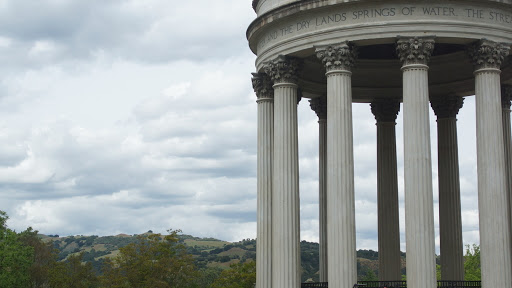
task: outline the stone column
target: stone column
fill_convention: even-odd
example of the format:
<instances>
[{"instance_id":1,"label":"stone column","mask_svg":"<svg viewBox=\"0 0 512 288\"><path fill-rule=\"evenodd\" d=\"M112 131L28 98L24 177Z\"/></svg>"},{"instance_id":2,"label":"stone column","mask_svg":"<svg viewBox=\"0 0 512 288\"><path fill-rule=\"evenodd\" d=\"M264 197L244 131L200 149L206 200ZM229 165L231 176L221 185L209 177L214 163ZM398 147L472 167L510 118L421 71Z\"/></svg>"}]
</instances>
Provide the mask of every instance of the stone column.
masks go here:
<instances>
[{"instance_id":1,"label":"stone column","mask_svg":"<svg viewBox=\"0 0 512 288\"><path fill-rule=\"evenodd\" d=\"M430 38L400 38L397 43L397 51L402 64L403 78L404 166L406 239L407 273L407 286L414 288L433 288L437 286L436 277L435 255L432 176L429 114L428 68L427 64L434 47L434 40Z\"/></svg>"},{"instance_id":2,"label":"stone column","mask_svg":"<svg viewBox=\"0 0 512 288\"><path fill-rule=\"evenodd\" d=\"M481 261L482 287L486 288L497 287L510 287L512 279L511 274L511 252L509 226L507 195L507 186L503 132L500 81L500 65L509 52L508 46L486 40L482 40L470 47L468 52L475 67L475 80L477 147L477 161L478 183Z\"/></svg>"},{"instance_id":3,"label":"stone column","mask_svg":"<svg viewBox=\"0 0 512 288\"><path fill-rule=\"evenodd\" d=\"M327 182L326 172L327 170L327 101L326 97L321 97L310 100L310 105L312 109L317 115L319 119L318 121L319 125L319 278L320 282L328 282L328 271L327 236L327 188L326 190Z\"/></svg>"},{"instance_id":4,"label":"stone column","mask_svg":"<svg viewBox=\"0 0 512 288\"><path fill-rule=\"evenodd\" d=\"M273 137L274 115L274 92L270 77L262 73L253 73L252 84L257 97L258 109L257 162L257 227L256 270L256 288L265 288L272 287L272 195Z\"/></svg>"},{"instance_id":5,"label":"stone column","mask_svg":"<svg viewBox=\"0 0 512 288\"><path fill-rule=\"evenodd\" d=\"M438 141L438 165L439 199L440 239L441 267L441 272L442 280L463 281L464 277L463 239L462 235L461 212L460 189L456 116L463 103L463 98L453 95L443 97L431 98L431 105L437 117Z\"/></svg>"},{"instance_id":6,"label":"stone column","mask_svg":"<svg viewBox=\"0 0 512 288\"><path fill-rule=\"evenodd\" d=\"M378 211L378 240L379 262L379 281L397 281L401 279L400 231L399 230L399 207L398 190L397 169L396 138L395 123L400 107L400 102L396 100L380 100L371 103L371 110L374 115L377 122L377 189Z\"/></svg>"},{"instance_id":7,"label":"stone column","mask_svg":"<svg viewBox=\"0 0 512 288\"><path fill-rule=\"evenodd\" d=\"M350 44L346 42L335 45L316 48L317 57L322 61L326 68L327 84L327 112L328 116L327 123L327 185L328 259L328 280L330 288L341 288L352 287L357 281L355 218L354 182L353 138L351 70L355 60L355 54Z\"/></svg>"},{"instance_id":8,"label":"stone column","mask_svg":"<svg viewBox=\"0 0 512 288\"><path fill-rule=\"evenodd\" d=\"M509 206L508 206L510 233L510 237L512 237L512 152L511 130L510 109L511 105L512 91L512 86L508 85L502 85L502 113L503 128L505 155L505 160L506 172L507 184L506 188L507 192ZM511 246L512 244L512 238L511 239Z\"/></svg>"},{"instance_id":9,"label":"stone column","mask_svg":"<svg viewBox=\"0 0 512 288\"><path fill-rule=\"evenodd\" d=\"M300 288L300 218L299 185L298 142L297 104L298 102L297 83L299 64L298 59L280 56L265 66L265 73L271 76L274 83L274 129L273 180L272 219L272 287L278 288L283 287Z\"/></svg>"}]
</instances>

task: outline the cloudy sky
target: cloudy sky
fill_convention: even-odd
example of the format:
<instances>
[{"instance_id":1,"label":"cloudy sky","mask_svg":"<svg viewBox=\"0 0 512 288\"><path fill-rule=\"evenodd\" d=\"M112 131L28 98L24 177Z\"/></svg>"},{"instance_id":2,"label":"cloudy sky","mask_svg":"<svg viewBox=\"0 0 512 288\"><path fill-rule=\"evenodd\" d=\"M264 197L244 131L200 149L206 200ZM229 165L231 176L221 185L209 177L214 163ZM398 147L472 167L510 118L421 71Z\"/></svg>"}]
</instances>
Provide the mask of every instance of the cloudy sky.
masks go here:
<instances>
[{"instance_id":1,"label":"cloudy sky","mask_svg":"<svg viewBox=\"0 0 512 288\"><path fill-rule=\"evenodd\" d=\"M136 234L151 230L161 233L170 228L183 230L186 234L235 241L256 236L256 105L250 79L256 57L249 50L245 36L245 29L255 17L250 0L183 1L173 0L0 0L0 209L10 214L9 226L19 231L31 226L45 234L74 235L111 235L121 233ZM376 140L375 123L368 104L354 104L355 180L358 248L377 249L376 184ZM318 241L317 141L318 123L306 100L299 104L301 212L301 238L310 241ZM459 115L459 132L464 242L478 243L474 101L469 97ZM400 114L397 124L402 233L404 229L402 118ZM431 114L433 167L437 166L435 117ZM434 194L437 194L437 176L434 170Z\"/></svg>"}]
</instances>

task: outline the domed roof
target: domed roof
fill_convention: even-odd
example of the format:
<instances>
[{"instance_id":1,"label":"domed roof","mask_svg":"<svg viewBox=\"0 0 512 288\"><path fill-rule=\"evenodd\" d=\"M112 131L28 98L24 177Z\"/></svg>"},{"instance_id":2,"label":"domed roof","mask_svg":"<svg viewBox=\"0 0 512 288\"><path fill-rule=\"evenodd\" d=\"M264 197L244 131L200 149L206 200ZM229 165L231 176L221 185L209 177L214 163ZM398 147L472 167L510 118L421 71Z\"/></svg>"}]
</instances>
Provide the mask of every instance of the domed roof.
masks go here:
<instances>
[{"instance_id":1,"label":"domed roof","mask_svg":"<svg viewBox=\"0 0 512 288\"><path fill-rule=\"evenodd\" d=\"M279 7L287 5L291 3L302 2L329 2L329 4L336 4L346 2L355 2L376 1L374 0L252 0L252 6L258 16L259 16L269 11ZM512 0L471 0L470 2L497 2L501 3L512 4ZM386 0L381 0L378 2L386 2ZM419 1L408 1L412 3Z\"/></svg>"}]
</instances>

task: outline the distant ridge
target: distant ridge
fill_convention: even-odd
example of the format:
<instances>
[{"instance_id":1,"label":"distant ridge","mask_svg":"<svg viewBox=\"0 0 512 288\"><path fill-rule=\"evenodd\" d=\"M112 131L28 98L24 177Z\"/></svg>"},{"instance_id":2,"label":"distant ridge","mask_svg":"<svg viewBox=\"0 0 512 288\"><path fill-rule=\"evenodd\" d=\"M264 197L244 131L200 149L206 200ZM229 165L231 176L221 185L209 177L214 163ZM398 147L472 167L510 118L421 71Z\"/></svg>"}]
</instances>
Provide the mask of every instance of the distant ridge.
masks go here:
<instances>
[{"instance_id":1,"label":"distant ridge","mask_svg":"<svg viewBox=\"0 0 512 288\"><path fill-rule=\"evenodd\" d=\"M59 262L65 260L68 256L83 253L83 260L87 262L91 262L97 274L101 274L101 266L105 259L109 257L116 257L119 253L119 249L131 243L135 243L140 236L147 236L155 233L150 230L141 234L130 235L122 233L112 236L86 236L82 235L61 237L58 235L40 235L43 241L48 242L52 242L54 247L59 251L58 258ZM246 239L236 242L229 242L209 237L197 237L190 235L179 235L180 242L186 245L188 252L194 256L196 266L200 269L210 267L218 267L222 269L227 269L231 264L249 261L255 261L256 255L256 239ZM319 260L318 251L318 243L301 241L302 281L318 281ZM370 250L360 250L357 252L358 260L358 273L359 277L364 277L368 275L376 275L378 268L378 252Z\"/></svg>"}]
</instances>

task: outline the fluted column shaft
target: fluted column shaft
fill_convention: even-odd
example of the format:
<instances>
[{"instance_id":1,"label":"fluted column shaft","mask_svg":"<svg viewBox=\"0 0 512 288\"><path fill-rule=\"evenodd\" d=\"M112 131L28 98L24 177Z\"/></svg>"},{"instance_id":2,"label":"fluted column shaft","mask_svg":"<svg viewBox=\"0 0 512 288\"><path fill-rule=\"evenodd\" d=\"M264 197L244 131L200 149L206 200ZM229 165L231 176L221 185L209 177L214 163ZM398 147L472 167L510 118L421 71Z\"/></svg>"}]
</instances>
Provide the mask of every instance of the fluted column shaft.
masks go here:
<instances>
[{"instance_id":1,"label":"fluted column shaft","mask_svg":"<svg viewBox=\"0 0 512 288\"><path fill-rule=\"evenodd\" d=\"M328 224L327 217L327 119L319 119L318 124L319 122L319 278L320 282L328 282L328 248L327 225Z\"/></svg>"},{"instance_id":2,"label":"fluted column shaft","mask_svg":"<svg viewBox=\"0 0 512 288\"><path fill-rule=\"evenodd\" d=\"M274 168L273 172L272 231L272 287L276 288L285 287L296 288L300 287L300 218L299 185L298 142L297 103L298 103L297 86L295 79L290 73L295 74L298 67L288 58L280 57L274 61L266 71L272 78L274 82L274 151L273 158Z\"/></svg>"},{"instance_id":3,"label":"fluted column shaft","mask_svg":"<svg viewBox=\"0 0 512 288\"><path fill-rule=\"evenodd\" d=\"M357 281L355 219L354 178L353 143L352 107L351 67L354 60L354 56L347 42L340 45L317 49L317 55L327 68L327 144L327 213L328 229L327 233L328 241L328 280L330 288L339 288L352 287Z\"/></svg>"},{"instance_id":4,"label":"fluted column shaft","mask_svg":"<svg viewBox=\"0 0 512 288\"><path fill-rule=\"evenodd\" d=\"M327 166L327 101L326 97L320 97L310 101L311 107L316 113L319 119L318 121L319 125L319 278L320 282L328 282L328 253L327 248L328 244L327 239Z\"/></svg>"},{"instance_id":5,"label":"fluted column shaft","mask_svg":"<svg viewBox=\"0 0 512 288\"><path fill-rule=\"evenodd\" d=\"M438 136L438 169L439 185L440 241L441 263L441 274L443 280L451 280L460 281L464 280L464 268L462 228L461 219L460 187L458 163L457 130L455 118L442 118L437 120Z\"/></svg>"},{"instance_id":6,"label":"fluted column shaft","mask_svg":"<svg viewBox=\"0 0 512 288\"><path fill-rule=\"evenodd\" d=\"M274 107L273 101L274 93L271 81L267 75L254 73L252 81L254 89L257 95L258 110L257 147L257 236L256 259L256 288L272 288L272 201L273 145Z\"/></svg>"},{"instance_id":7,"label":"fluted column shaft","mask_svg":"<svg viewBox=\"0 0 512 288\"><path fill-rule=\"evenodd\" d=\"M456 116L463 103L463 98L456 96L447 96L443 97L436 97L431 100L433 110L437 116L438 144L438 166L439 200L440 238L441 266L441 276L443 280L464 281L464 275L463 241L462 234L460 192L457 133Z\"/></svg>"},{"instance_id":8,"label":"fluted column shaft","mask_svg":"<svg viewBox=\"0 0 512 288\"><path fill-rule=\"evenodd\" d=\"M436 288L434 228L430 139L429 116L428 70L427 61L433 49L433 39L412 38L399 40L397 47L402 63L403 79L404 165L405 189L405 203L407 270L407 286L414 288Z\"/></svg>"},{"instance_id":9,"label":"fluted column shaft","mask_svg":"<svg viewBox=\"0 0 512 288\"><path fill-rule=\"evenodd\" d=\"M475 64L475 86L477 146L477 161L479 208L480 239L481 259L482 287L486 288L499 287L510 287L512 279L511 274L511 254L509 225L507 195L505 157L503 134L500 80L500 68L501 60L495 57L505 57L509 50L493 42L487 41L480 41L470 52Z\"/></svg>"},{"instance_id":10,"label":"fluted column shaft","mask_svg":"<svg viewBox=\"0 0 512 288\"><path fill-rule=\"evenodd\" d=\"M508 210L509 216L510 235L512 236L512 151L511 130L510 109L511 105L512 91L512 86L508 85L502 85L502 113L503 128L505 155L505 160L507 184L507 194L509 202ZM512 244L512 238L511 239L511 246Z\"/></svg>"},{"instance_id":11,"label":"fluted column shaft","mask_svg":"<svg viewBox=\"0 0 512 288\"><path fill-rule=\"evenodd\" d=\"M378 213L378 240L379 262L379 281L396 281L401 279L400 231L399 230L399 205L398 192L397 169L396 139L395 120L401 104L397 101L380 101L371 103L372 111L377 121L377 191Z\"/></svg>"},{"instance_id":12,"label":"fluted column shaft","mask_svg":"<svg viewBox=\"0 0 512 288\"><path fill-rule=\"evenodd\" d=\"M274 185L273 206L274 223L272 233L274 238L273 253L273 270L274 276L273 287L300 287L300 255L299 251L300 233L299 219L300 215L299 198L297 117L297 85L288 83L274 84L275 94L275 103L274 111L275 115L274 154L274 176L273 181Z\"/></svg>"},{"instance_id":13,"label":"fluted column shaft","mask_svg":"<svg viewBox=\"0 0 512 288\"><path fill-rule=\"evenodd\" d=\"M511 283L510 271L510 244L509 227L504 219L508 214L506 178L505 156L503 140L502 113L500 103L500 95L499 88L500 84L499 71L487 69L483 69L475 71L475 78L476 86L475 90L477 126L477 155L480 225L481 259L483 287L505 287Z\"/></svg>"}]
</instances>

